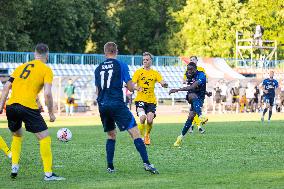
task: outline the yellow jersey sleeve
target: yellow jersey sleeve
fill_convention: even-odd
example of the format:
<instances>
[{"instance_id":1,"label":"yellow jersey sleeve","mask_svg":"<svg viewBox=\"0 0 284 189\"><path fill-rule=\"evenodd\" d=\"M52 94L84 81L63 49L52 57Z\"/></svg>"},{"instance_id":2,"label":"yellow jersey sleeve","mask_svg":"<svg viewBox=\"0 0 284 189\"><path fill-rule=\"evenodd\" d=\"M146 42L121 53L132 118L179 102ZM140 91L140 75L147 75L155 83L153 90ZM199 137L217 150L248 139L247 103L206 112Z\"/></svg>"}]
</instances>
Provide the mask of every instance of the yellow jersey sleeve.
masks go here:
<instances>
[{"instance_id":1,"label":"yellow jersey sleeve","mask_svg":"<svg viewBox=\"0 0 284 189\"><path fill-rule=\"evenodd\" d=\"M20 66L18 67L17 67L11 75L10 77L16 78L19 74L19 72L21 69L20 70L21 66Z\"/></svg>"},{"instance_id":2,"label":"yellow jersey sleeve","mask_svg":"<svg viewBox=\"0 0 284 189\"><path fill-rule=\"evenodd\" d=\"M205 69L202 67L197 66L197 70L201 72L205 72L204 73L206 76Z\"/></svg>"},{"instance_id":3,"label":"yellow jersey sleeve","mask_svg":"<svg viewBox=\"0 0 284 189\"><path fill-rule=\"evenodd\" d=\"M139 72L140 74L140 70L136 70L138 71L135 71L134 76L133 74L132 81L135 83L139 82L138 81L138 79L140 75Z\"/></svg>"},{"instance_id":4,"label":"yellow jersey sleeve","mask_svg":"<svg viewBox=\"0 0 284 189\"><path fill-rule=\"evenodd\" d=\"M157 82L161 82L163 79L160 73L158 72L156 72L156 78Z\"/></svg>"},{"instance_id":5,"label":"yellow jersey sleeve","mask_svg":"<svg viewBox=\"0 0 284 189\"><path fill-rule=\"evenodd\" d=\"M47 70L44 77L44 83L47 83L52 84L53 78L53 73L51 69L52 68L47 67Z\"/></svg>"}]
</instances>

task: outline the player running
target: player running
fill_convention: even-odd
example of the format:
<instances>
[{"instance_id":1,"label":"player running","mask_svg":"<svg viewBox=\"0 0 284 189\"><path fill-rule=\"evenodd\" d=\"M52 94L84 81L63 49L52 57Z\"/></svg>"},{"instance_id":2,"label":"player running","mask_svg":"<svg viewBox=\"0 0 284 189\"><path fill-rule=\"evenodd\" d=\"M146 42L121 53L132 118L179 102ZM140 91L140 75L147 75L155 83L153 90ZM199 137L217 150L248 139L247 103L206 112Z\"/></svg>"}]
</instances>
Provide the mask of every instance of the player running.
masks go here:
<instances>
[{"instance_id":1,"label":"player running","mask_svg":"<svg viewBox=\"0 0 284 189\"><path fill-rule=\"evenodd\" d=\"M264 123L264 118L265 114L269 108L268 120L268 123L270 123L270 121L272 114L272 110L274 102L275 94L275 92L278 87L278 81L273 78L274 74L274 71L270 71L269 78L265 79L262 83L264 102L266 104L266 108L265 106L261 119L262 123Z\"/></svg>"},{"instance_id":2,"label":"player running","mask_svg":"<svg viewBox=\"0 0 284 189\"><path fill-rule=\"evenodd\" d=\"M116 58L118 50L117 49L117 45L113 42L107 42L104 46L104 52L107 59L98 66L95 71L95 83L97 91L97 100L99 108L100 115L104 130L107 134L106 148L107 160L107 172L112 173L115 171L113 163L114 154L115 150L116 136L116 125L120 131L128 131L134 142L134 144L142 159L144 164L143 165L145 170L155 174L159 173L149 161L147 152L146 147L141 137L135 120L133 116L125 104L123 100L123 93L122 89L123 85L123 82L125 82L129 91L133 92L134 86L129 74L129 70L128 65L124 63L117 60Z\"/></svg>"},{"instance_id":3,"label":"player running","mask_svg":"<svg viewBox=\"0 0 284 189\"><path fill-rule=\"evenodd\" d=\"M143 68L138 69L133 76L133 81L136 85L137 95L134 101L136 106L137 115L141 121L138 125L142 139L145 135L144 142L146 145L150 145L150 134L153 124L153 119L155 118L156 106L157 103L154 91L155 85L156 82L160 83L162 87L167 88L168 84L163 80L161 74L151 68L152 63L153 59L153 55L146 51L143 55Z\"/></svg>"},{"instance_id":4,"label":"player running","mask_svg":"<svg viewBox=\"0 0 284 189\"><path fill-rule=\"evenodd\" d=\"M185 87L178 89L171 89L169 93L170 94L181 91L186 91L188 92L187 97L188 102L191 104L191 108L189 112L188 118L182 130L181 135L177 137L177 141L173 145L178 147L181 146L182 142L183 139L190 127L191 127L193 119L194 119L195 115L198 115L198 118L201 114L201 108L203 104L205 98L206 88L206 77L204 73L205 72L197 71L197 67L195 63L194 62L190 62L187 66L187 77L189 81L189 85Z\"/></svg>"},{"instance_id":5,"label":"player running","mask_svg":"<svg viewBox=\"0 0 284 189\"><path fill-rule=\"evenodd\" d=\"M55 122L55 117L53 111L52 85L53 75L52 71L46 64L48 57L49 50L47 45L41 43L36 46L35 51L35 60L23 64L18 66L5 84L1 98L0 105L0 113L3 113L3 107L9 93L10 89L12 89L11 98L7 101L6 114L8 121L8 126L13 135L11 147L12 155L12 167L11 178L15 179L17 177L19 169L19 164L23 135L22 122L25 122L25 127L28 132L34 133L38 140L39 141L40 153L42 159L45 176L44 180L48 181L59 180L65 180L65 178L60 177L53 173L52 168L51 138L48 133L48 128L43 118L40 113L37 101L37 97L42 88L44 87L44 92L45 100L50 118L50 122Z\"/></svg>"}]
</instances>

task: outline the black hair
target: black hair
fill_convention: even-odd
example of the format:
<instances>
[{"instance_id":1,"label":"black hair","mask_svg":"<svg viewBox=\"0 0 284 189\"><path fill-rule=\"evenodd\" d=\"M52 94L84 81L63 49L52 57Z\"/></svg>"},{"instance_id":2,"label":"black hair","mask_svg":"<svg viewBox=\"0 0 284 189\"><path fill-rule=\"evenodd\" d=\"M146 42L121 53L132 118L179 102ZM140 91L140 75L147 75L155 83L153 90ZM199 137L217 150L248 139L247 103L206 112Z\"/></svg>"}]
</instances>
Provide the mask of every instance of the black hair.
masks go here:
<instances>
[{"instance_id":1,"label":"black hair","mask_svg":"<svg viewBox=\"0 0 284 189\"><path fill-rule=\"evenodd\" d=\"M43 43L40 43L36 45L35 50L38 54L43 55L49 52L49 49L47 45Z\"/></svg>"}]
</instances>

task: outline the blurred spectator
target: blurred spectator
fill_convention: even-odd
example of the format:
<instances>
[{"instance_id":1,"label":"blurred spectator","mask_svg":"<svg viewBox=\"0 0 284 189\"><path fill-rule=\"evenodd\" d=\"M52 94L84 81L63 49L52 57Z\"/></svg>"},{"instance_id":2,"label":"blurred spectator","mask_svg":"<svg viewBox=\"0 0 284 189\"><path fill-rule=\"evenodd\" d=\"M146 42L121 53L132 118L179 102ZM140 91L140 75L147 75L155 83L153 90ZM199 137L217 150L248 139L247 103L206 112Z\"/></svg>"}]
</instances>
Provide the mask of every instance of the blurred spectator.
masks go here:
<instances>
[{"instance_id":1,"label":"blurred spectator","mask_svg":"<svg viewBox=\"0 0 284 189\"><path fill-rule=\"evenodd\" d=\"M74 103L75 99L74 98L75 90L75 86L73 84L73 80L71 79L69 79L67 84L64 90L66 101L65 108L67 117L69 114L69 116L74 114Z\"/></svg>"},{"instance_id":2,"label":"blurred spectator","mask_svg":"<svg viewBox=\"0 0 284 189\"><path fill-rule=\"evenodd\" d=\"M258 103L259 105L259 97L260 91L257 85L256 85L254 89L254 93L253 104L253 112L257 112L255 111L259 109Z\"/></svg>"},{"instance_id":3,"label":"blurred spectator","mask_svg":"<svg viewBox=\"0 0 284 189\"><path fill-rule=\"evenodd\" d=\"M218 107L218 112L221 113L221 103L220 105L221 101L221 90L219 81L218 81L215 86L214 89L215 92L213 104L213 113L215 113L216 107L217 105Z\"/></svg>"},{"instance_id":4,"label":"blurred spectator","mask_svg":"<svg viewBox=\"0 0 284 189\"><path fill-rule=\"evenodd\" d=\"M224 114L226 112L226 108L227 96L227 92L228 88L226 83L223 81L221 85L221 110Z\"/></svg>"},{"instance_id":5,"label":"blurred spectator","mask_svg":"<svg viewBox=\"0 0 284 189\"><path fill-rule=\"evenodd\" d=\"M254 88L252 84L248 82L246 90L245 94L246 92L246 97L248 105L246 106L246 110L252 112L253 112L254 96Z\"/></svg>"},{"instance_id":6,"label":"blurred spectator","mask_svg":"<svg viewBox=\"0 0 284 189\"><path fill-rule=\"evenodd\" d=\"M280 100L281 112L284 112L284 80L282 80L280 88Z\"/></svg>"},{"instance_id":7,"label":"blurred spectator","mask_svg":"<svg viewBox=\"0 0 284 189\"><path fill-rule=\"evenodd\" d=\"M245 112L245 109L247 105L247 101L248 102L245 94L241 96L243 97L240 98L240 112L243 113Z\"/></svg>"},{"instance_id":8,"label":"blurred spectator","mask_svg":"<svg viewBox=\"0 0 284 189\"><path fill-rule=\"evenodd\" d=\"M239 110L239 101L240 95L239 97L240 93L240 85L238 80L235 84L235 85L232 89L231 87L230 93L232 96L232 107L231 111L234 110L235 110L237 114Z\"/></svg>"}]
</instances>

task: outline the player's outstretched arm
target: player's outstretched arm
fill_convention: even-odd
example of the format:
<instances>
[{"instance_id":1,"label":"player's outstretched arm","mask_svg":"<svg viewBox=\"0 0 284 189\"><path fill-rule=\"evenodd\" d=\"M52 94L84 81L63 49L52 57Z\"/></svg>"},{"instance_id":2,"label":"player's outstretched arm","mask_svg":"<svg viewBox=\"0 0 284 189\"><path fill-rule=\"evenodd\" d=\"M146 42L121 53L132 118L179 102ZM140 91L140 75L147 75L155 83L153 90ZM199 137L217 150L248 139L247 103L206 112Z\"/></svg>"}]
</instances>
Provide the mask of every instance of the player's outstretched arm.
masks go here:
<instances>
[{"instance_id":1,"label":"player's outstretched arm","mask_svg":"<svg viewBox=\"0 0 284 189\"><path fill-rule=\"evenodd\" d=\"M127 88L130 92L134 92L135 86L135 84L131 81L133 80L129 80L126 84Z\"/></svg>"},{"instance_id":2,"label":"player's outstretched arm","mask_svg":"<svg viewBox=\"0 0 284 189\"><path fill-rule=\"evenodd\" d=\"M167 88L168 88L168 83L166 83L163 79L160 83L162 87Z\"/></svg>"},{"instance_id":3,"label":"player's outstretched arm","mask_svg":"<svg viewBox=\"0 0 284 189\"><path fill-rule=\"evenodd\" d=\"M45 103L48 109L49 117L50 115L50 122L54 122L56 118L53 112L53 101L52 92L51 87L52 89L52 84L48 83L45 83L44 86L44 93Z\"/></svg>"},{"instance_id":4,"label":"player's outstretched arm","mask_svg":"<svg viewBox=\"0 0 284 189\"><path fill-rule=\"evenodd\" d=\"M5 84L3 89L0 101L0 114L3 113L4 104L5 104L7 97L9 93L9 89L10 90L12 86L12 81L11 83L10 78Z\"/></svg>"}]
</instances>

